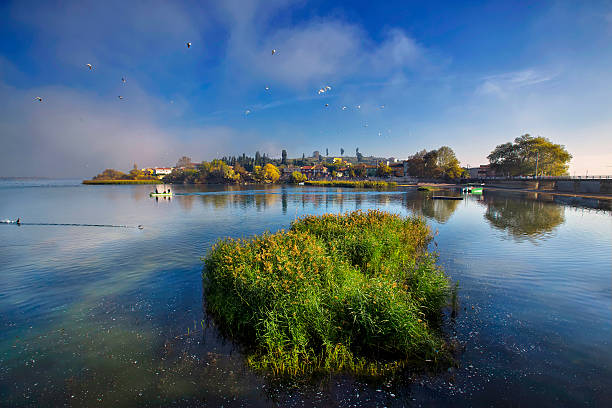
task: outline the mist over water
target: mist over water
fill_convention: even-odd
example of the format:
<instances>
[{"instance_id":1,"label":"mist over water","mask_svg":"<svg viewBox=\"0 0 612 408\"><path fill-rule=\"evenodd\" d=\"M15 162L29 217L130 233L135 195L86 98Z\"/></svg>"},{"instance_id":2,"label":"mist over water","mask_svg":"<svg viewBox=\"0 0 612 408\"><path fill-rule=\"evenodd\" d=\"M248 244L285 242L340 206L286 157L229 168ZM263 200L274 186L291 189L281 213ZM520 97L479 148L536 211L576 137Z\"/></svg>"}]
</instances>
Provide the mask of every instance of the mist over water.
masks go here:
<instances>
[{"instance_id":1,"label":"mist over water","mask_svg":"<svg viewBox=\"0 0 612 408\"><path fill-rule=\"evenodd\" d=\"M604 406L612 402L612 219L608 202L565 201L546 196L490 192L461 201L436 201L417 191L388 192L277 186L245 188L233 187L174 186L175 198L153 199L148 196L151 186L84 186L75 181L31 180L1 182L0 220L14 220L19 216L23 225L0 224L0 401L9 406L103 406L166 405L189 406L419 406L530 405L551 406L585 405ZM295 216L371 208L424 216L437 234L432 245L448 275L459 284L460 311L455 320L446 312L444 331L462 345L459 367L440 373L404 373L378 381L341 375L291 382L247 369L239 347L220 336L205 312L206 300L202 297L201 258L219 237L245 237L289 227ZM143 229L99 227L143 225Z\"/></svg>"}]
</instances>

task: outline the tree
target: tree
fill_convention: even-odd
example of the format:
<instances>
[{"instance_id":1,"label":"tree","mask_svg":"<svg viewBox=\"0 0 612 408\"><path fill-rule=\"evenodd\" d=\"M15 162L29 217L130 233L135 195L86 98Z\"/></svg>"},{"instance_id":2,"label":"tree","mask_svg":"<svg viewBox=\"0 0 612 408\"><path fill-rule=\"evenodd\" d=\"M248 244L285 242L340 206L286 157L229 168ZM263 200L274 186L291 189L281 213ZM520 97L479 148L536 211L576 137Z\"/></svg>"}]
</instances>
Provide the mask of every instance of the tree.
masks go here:
<instances>
[{"instance_id":1,"label":"tree","mask_svg":"<svg viewBox=\"0 0 612 408\"><path fill-rule=\"evenodd\" d=\"M286 165L287 163L287 152L284 148L282 151L282 158L281 163Z\"/></svg>"},{"instance_id":2,"label":"tree","mask_svg":"<svg viewBox=\"0 0 612 408\"><path fill-rule=\"evenodd\" d=\"M205 177L207 181L217 182L222 181L231 182L235 182L240 180L240 175L238 174L229 166L222 160L214 159L207 167L207 173Z\"/></svg>"},{"instance_id":3,"label":"tree","mask_svg":"<svg viewBox=\"0 0 612 408\"><path fill-rule=\"evenodd\" d=\"M358 162L361 162L363 157L361 153L360 154L359 149L357 146L356 151L356 157Z\"/></svg>"},{"instance_id":4,"label":"tree","mask_svg":"<svg viewBox=\"0 0 612 408\"><path fill-rule=\"evenodd\" d=\"M438 164L438 150L433 150L428 152L423 156L424 164L424 177L431 178L439 178L442 176L442 172Z\"/></svg>"},{"instance_id":5,"label":"tree","mask_svg":"<svg viewBox=\"0 0 612 408\"><path fill-rule=\"evenodd\" d=\"M448 146L441 146L437 151L437 164L442 174L446 178L453 179L460 178L463 173L463 169L460 167L459 162L455 155L454 151Z\"/></svg>"},{"instance_id":6,"label":"tree","mask_svg":"<svg viewBox=\"0 0 612 408\"><path fill-rule=\"evenodd\" d=\"M291 175L291 181L296 184L303 182L307 180L307 178L305 175L298 171L294 171Z\"/></svg>"},{"instance_id":7,"label":"tree","mask_svg":"<svg viewBox=\"0 0 612 408\"><path fill-rule=\"evenodd\" d=\"M259 152L260 151L256 151L254 160L254 164L256 165L260 165L261 163L261 156Z\"/></svg>"},{"instance_id":8,"label":"tree","mask_svg":"<svg viewBox=\"0 0 612 408\"><path fill-rule=\"evenodd\" d=\"M192 163L191 157L183 156L177 161L176 167L178 168L185 167L191 167Z\"/></svg>"},{"instance_id":9,"label":"tree","mask_svg":"<svg viewBox=\"0 0 612 408\"><path fill-rule=\"evenodd\" d=\"M381 177L388 177L391 175L392 171L391 167L387 165L387 164L383 162L379 162L377 168L377 175Z\"/></svg>"},{"instance_id":10,"label":"tree","mask_svg":"<svg viewBox=\"0 0 612 408\"><path fill-rule=\"evenodd\" d=\"M567 151L563 145L553 143L548 139L540 136L534 137L528 134L515 138L514 143L509 142L498 146L487 156L493 169L497 172L507 176L526 175L538 175L560 176L568 173L569 162L573 156Z\"/></svg>"},{"instance_id":11,"label":"tree","mask_svg":"<svg viewBox=\"0 0 612 408\"><path fill-rule=\"evenodd\" d=\"M278 168L274 165L270 163L269 163L264 166L264 172L266 179L272 181L270 182L274 183L279 180L280 176L280 172Z\"/></svg>"},{"instance_id":12,"label":"tree","mask_svg":"<svg viewBox=\"0 0 612 408\"><path fill-rule=\"evenodd\" d=\"M119 171L112 169L106 169L101 173L92 178L94 179L92 180L116 180L127 179L128 175L120 171Z\"/></svg>"},{"instance_id":13,"label":"tree","mask_svg":"<svg viewBox=\"0 0 612 408\"><path fill-rule=\"evenodd\" d=\"M244 177L245 176L247 172L246 170L240 163L236 162L235 166L234 164L234 169L235 173L241 175L239 176Z\"/></svg>"},{"instance_id":14,"label":"tree","mask_svg":"<svg viewBox=\"0 0 612 408\"><path fill-rule=\"evenodd\" d=\"M425 177L425 162L424 158L427 153L426 149L416 153L409 158L408 159L408 174L414 177Z\"/></svg>"},{"instance_id":15,"label":"tree","mask_svg":"<svg viewBox=\"0 0 612 408\"><path fill-rule=\"evenodd\" d=\"M135 163L133 168L129 173L129 178L133 180L141 179L145 178L145 173L138 169L136 164Z\"/></svg>"},{"instance_id":16,"label":"tree","mask_svg":"<svg viewBox=\"0 0 612 408\"><path fill-rule=\"evenodd\" d=\"M269 163L264 166L255 166L254 175L255 179L260 182L267 183L275 183L280 177L280 173L277 167L270 163Z\"/></svg>"},{"instance_id":17,"label":"tree","mask_svg":"<svg viewBox=\"0 0 612 408\"><path fill-rule=\"evenodd\" d=\"M340 149L341 155L342 157L344 154L344 149L342 148Z\"/></svg>"},{"instance_id":18,"label":"tree","mask_svg":"<svg viewBox=\"0 0 612 408\"><path fill-rule=\"evenodd\" d=\"M360 178L365 178L367 175L367 170L365 165L361 164L362 165L358 165L354 166L354 171L356 176Z\"/></svg>"}]
</instances>

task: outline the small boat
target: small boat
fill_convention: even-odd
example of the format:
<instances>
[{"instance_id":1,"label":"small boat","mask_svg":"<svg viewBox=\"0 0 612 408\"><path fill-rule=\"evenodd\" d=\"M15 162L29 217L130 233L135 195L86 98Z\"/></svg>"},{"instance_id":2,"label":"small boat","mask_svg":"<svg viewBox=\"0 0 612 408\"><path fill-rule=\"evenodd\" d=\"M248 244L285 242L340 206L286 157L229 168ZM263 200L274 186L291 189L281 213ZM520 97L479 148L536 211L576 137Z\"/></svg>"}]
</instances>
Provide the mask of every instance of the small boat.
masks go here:
<instances>
[{"instance_id":1,"label":"small boat","mask_svg":"<svg viewBox=\"0 0 612 408\"><path fill-rule=\"evenodd\" d=\"M473 194L482 194L483 192L483 187L472 187L469 192Z\"/></svg>"},{"instance_id":2,"label":"small boat","mask_svg":"<svg viewBox=\"0 0 612 408\"><path fill-rule=\"evenodd\" d=\"M433 196L430 198L434 199L441 200L463 200L463 197L461 196Z\"/></svg>"},{"instance_id":3,"label":"small boat","mask_svg":"<svg viewBox=\"0 0 612 408\"><path fill-rule=\"evenodd\" d=\"M150 195L150 197L172 197L173 195L173 193L157 193L151 192Z\"/></svg>"}]
</instances>

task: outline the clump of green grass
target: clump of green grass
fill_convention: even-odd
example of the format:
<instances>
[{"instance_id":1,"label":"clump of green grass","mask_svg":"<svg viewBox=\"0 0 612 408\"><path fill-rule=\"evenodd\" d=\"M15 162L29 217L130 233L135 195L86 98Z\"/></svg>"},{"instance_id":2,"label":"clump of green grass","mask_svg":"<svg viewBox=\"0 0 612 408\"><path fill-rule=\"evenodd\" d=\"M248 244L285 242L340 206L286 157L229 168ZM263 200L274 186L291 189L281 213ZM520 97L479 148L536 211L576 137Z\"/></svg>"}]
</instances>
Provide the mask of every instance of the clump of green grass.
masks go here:
<instances>
[{"instance_id":1,"label":"clump of green grass","mask_svg":"<svg viewBox=\"0 0 612 408\"><path fill-rule=\"evenodd\" d=\"M416 188L418 189L416 190L421 191L436 191L441 190L437 187L431 186L420 186Z\"/></svg>"},{"instance_id":2,"label":"clump of green grass","mask_svg":"<svg viewBox=\"0 0 612 408\"><path fill-rule=\"evenodd\" d=\"M160 184L161 180L157 179L153 180L145 179L143 180L83 180L81 184L94 185L119 184Z\"/></svg>"},{"instance_id":3,"label":"clump of green grass","mask_svg":"<svg viewBox=\"0 0 612 408\"><path fill-rule=\"evenodd\" d=\"M434 256L426 252L426 247L431 238L431 231L421 218L406 218L380 211L356 212L339 215L310 216L294 221L290 230L264 234L250 239L225 239L217 242L205 258L204 283L208 311L215 319L224 333L247 346L247 361L252 367L271 370L276 373L299 374L316 370L365 372L374 374L408 364L435 364L448 360L448 352L437 328L442 308L447 302L449 291L449 280L436 265Z\"/></svg>"},{"instance_id":4,"label":"clump of green grass","mask_svg":"<svg viewBox=\"0 0 612 408\"><path fill-rule=\"evenodd\" d=\"M340 187L359 188L382 189L393 188L397 186L397 182L373 181L337 181L306 181L305 184L308 185L328 187Z\"/></svg>"}]
</instances>

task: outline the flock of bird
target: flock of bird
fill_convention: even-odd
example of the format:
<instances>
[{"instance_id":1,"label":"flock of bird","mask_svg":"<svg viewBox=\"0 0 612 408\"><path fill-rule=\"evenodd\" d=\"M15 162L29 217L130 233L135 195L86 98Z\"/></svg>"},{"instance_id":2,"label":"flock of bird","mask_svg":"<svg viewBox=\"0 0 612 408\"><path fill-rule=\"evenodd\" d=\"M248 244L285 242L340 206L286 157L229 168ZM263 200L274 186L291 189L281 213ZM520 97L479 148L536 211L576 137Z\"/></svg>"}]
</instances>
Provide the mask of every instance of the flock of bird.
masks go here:
<instances>
[{"instance_id":1,"label":"flock of bird","mask_svg":"<svg viewBox=\"0 0 612 408\"><path fill-rule=\"evenodd\" d=\"M330 85L326 85L317 91L318 95L321 95L331 91L332 87ZM93 65L89 63L85 64L89 71L94 69ZM43 98L41 96L37 96L33 98L39 102L43 102ZM121 77L121 81L124 86L127 82L125 77ZM191 42L186 42L185 44L188 49L191 48L192 44ZM277 53L277 49L271 49L271 55L273 56ZM342 111L347 111L348 107L344 105L340 107ZM355 107L356 111L361 109L361 105L356 105ZM252 112L248 108L244 113L248 115ZM268 92L270 91L270 87L266 85L265 87L265 91ZM124 96L118 95L118 100L124 100ZM325 108L329 108L329 103L325 103L324 106ZM380 105L379 109L384 109L386 105ZM367 128L368 124L364 122L364 127ZM381 137L381 131L377 134Z\"/></svg>"}]
</instances>

